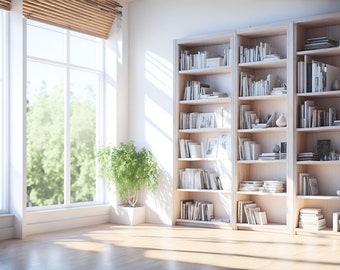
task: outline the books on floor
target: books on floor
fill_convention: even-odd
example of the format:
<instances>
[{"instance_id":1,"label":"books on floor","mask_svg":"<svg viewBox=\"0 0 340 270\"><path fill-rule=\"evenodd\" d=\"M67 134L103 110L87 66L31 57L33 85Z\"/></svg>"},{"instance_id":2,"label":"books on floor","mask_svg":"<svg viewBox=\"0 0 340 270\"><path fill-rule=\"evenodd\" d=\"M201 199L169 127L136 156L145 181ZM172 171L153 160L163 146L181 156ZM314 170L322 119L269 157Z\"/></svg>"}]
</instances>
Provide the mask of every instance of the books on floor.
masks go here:
<instances>
[{"instance_id":1,"label":"books on floor","mask_svg":"<svg viewBox=\"0 0 340 270\"><path fill-rule=\"evenodd\" d=\"M301 228L305 230L313 231L317 231L326 228L326 221L324 217L321 209L317 208L302 208L301 210L300 208L299 223L299 228Z\"/></svg>"}]
</instances>

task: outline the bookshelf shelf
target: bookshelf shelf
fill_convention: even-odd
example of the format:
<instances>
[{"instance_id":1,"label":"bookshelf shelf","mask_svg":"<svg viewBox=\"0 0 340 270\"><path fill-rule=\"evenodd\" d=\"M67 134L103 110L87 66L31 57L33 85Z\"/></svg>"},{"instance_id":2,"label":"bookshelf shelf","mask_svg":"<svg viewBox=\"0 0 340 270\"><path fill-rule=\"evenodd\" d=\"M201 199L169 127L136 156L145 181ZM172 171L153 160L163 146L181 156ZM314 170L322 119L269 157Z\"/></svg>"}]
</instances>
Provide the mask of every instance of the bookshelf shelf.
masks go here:
<instances>
[{"instance_id":1,"label":"bookshelf shelf","mask_svg":"<svg viewBox=\"0 0 340 270\"><path fill-rule=\"evenodd\" d=\"M287 195L287 193L274 193L258 192L251 192L237 191L237 194L242 195L248 195L265 196L282 196L286 197Z\"/></svg>"},{"instance_id":2,"label":"bookshelf shelf","mask_svg":"<svg viewBox=\"0 0 340 270\"><path fill-rule=\"evenodd\" d=\"M254 62L245 63L241 63L240 62L239 67L250 68L264 69L275 68L285 67L287 64L287 59L272 59L270 60L266 60Z\"/></svg>"},{"instance_id":3,"label":"bookshelf shelf","mask_svg":"<svg viewBox=\"0 0 340 270\"><path fill-rule=\"evenodd\" d=\"M311 196L297 195L298 200L299 199L314 200L329 200L340 201L340 196L329 196L325 195Z\"/></svg>"},{"instance_id":4,"label":"bookshelf shelf","mask_svg":"<svg viewBox=\"0 0 340 270\"><path fill-rule=\"evenodd\" d=\"M238 133L242 134L243 133L270 133L283 132L287 132L287 127L270 127L268 128L261 128L243 129L238 129Z\"/></svg>"},{"instance_id":5,"label":"bookshelf shelf","mask_svg":"<svg viewBox=\"0 0 340 270\"><path fill-rule=\"evenodd\" d=\"M333 90L331 91L318 92L312 93L298 93L297 96L300 97L317 98L323 98L336 97L340 97L340 90Z\"/></svg>"},{"instance_id":6,"label":"bookshelf shelf","mask_svg":"<svg viewBox=\"0 0 340 270\"><path fill-rule=\"evenodd\" d=\"M321 132L327 132L340 131L340 126L327 126L323 127L307 128L297 128L296 131L300 133L304 133Z\"/></svg>"},{"instance_id":7,"label":"bookshelf shelf","mask_svg":"<svg viewBox=\"0 0 340 270\"><path fill-rule=\"evenodd\" d=\"M252 230L257 231L272 232L289 233L285 224L278 224L272 223L264 225L249 224L243 223L237 223L237 228L241 230Z\"/></svg>"},{"instance_id":8,"label":"bookshelf shelf","mask_svg":"<svg viewBox=\"0 0 340 270\"><path fill-rule=\"evenodd\" d=\"M337 47L321 49L311 50L298 51L297 54L298 55L303 55L320 56L327 56L340 55L340 48L339 46Z\"/></svg>"},{"instance_id":9,"label":"bookshelf shelf","mask_svg":"<svg viewBox=\"0 0 340 270\"><path fill-rule=\"evenodd\" d=\"M198 227L217 228L228 229L232 229L231 224L226 222L220 222L202 221L198 221L182 219L176 219L176 221L177 225Z\"/></svg>"},{"instance_id":10,"label":"bookshelf shelf","mask_svg":"<svg viewBox=\"0 0 340 270\"><path fill-rule=\"evenodd\" d=\"M255 164L284 164L288 161L285 159L277 159L273 160L238 160L237 163L240 164L250 164L248 165Z\"/></svg>"},{"instance_id":11,"label":"bookshelf shelf","mask_svg":"<svg viewBox=\"0 0 340 270\"><path fill-rule=\"evenodd\" d=\"M331 227L327 227L327 228L321 230L315 231L310 231L299 228L295 228L297 229L295 230L297 235L313 236L322 237L330 237L335 238L333 237L340 238L340 232L334 232L332 228Z\"/></svg>"},{"instance_id":12,"label":"bookshelf shelf","mask_svg":"<svg viewBox=\"0 0 340 270\"><path fill-rule=\"evenodd\" d=\"M179 129L179 133L211 133L223 133L230 132L230 129L226 128L202 128L198 129Z\"/></svg>"},{"instance_id":13,"label":"bookshelf shelf","mask_svg":"<svg viewBox=\"0 0 340 270\"><path fill-rule=\"evenodd\" d=\"M222 74L226 74L231 73L231 68L228 66L218 66L220 67L211 68L193 69L189 70L185 70L179 71L179 74L184 75L207 75Z\"/></svg>"},{"instance_id":14,"label":"bookshelf shelf","mask_svg":"<svg viewBox=\"0 0 340 270\"><path fill-rule=\"evenodd\" d=\"M231 191L225 190L219 190L203 189L179 189L176 191L181 192L189 192L206 193L231 193Z\"/></svg>"},{"instance_id":15,"label":"bookshelf shelf","mask_svg":"<svg viewBox=\"0 0 340 270\"><path fill-rule=\"evenodd\" d=\"M210 98L212 99L208 99L192 100L183 100L179 101L179 104L182 105L198 105L221 104L230 103L231 101L231 99L229 98Z\"/></svg>"},{"instance_id":16,"label":"bookshelf shelf","mask_svg":"<svg viewBox=\"0 0 340 270\"><path fill-rule=\"evenodd\" d=\"M299 212L301 208L321 208L326 221L327 227L331 226L333 212L340 212L340 196L335 196L336 190L340 190L339 178L340 172L340 124L336 120L340 120L340 86L333 81L331 87L329 76L327 87L312 88L316 91L307 90L307 80L302 83L301 78L307 79L307 72L301 73L301 67L305 68L313 61L327 64L327 70L340 68L340 46L310 50L304 50L306 40L318 37L325 37L340 42L340 13L331 14L254 27L248 27L231 32L188 38L175 41L175 75L174 110L176 114L174 118L175 157L174 180L178 184L181 170L200 168L217 172L227 190L211 190L179 189L180 185L174 185L175 201L174 221L178 224L188 226L215 227L224 227L243 230L269 231L283 233L340 236L340 232L335 233L329 228L316 232L307 232L295 227L299 222ZM222 134L227 135L228 157L179 158L178 140L190 140L204 144L213 137L218 137ZM222 108L228 122L213 128L197 129L179 129L180 115L193 112L215 112ZM213 203L215 216L230 219L230 223L208 222L181 219L181 206L186 200L199 201L207 201ZM212 52L214 56L222 56L228 47L228 65L199 69L181 70L183 50L188 54L197 54L204 51ZM185 87L188 80L200 81L226 93L228 97L199 100L183 100ZM240 223L243 213L238 211L248 202L255 204L254 208L260 208L260 212L265 212L269 224L264 225ZM331 158L322 157L334 161L298 161L299 153L315 152L321 140L330 141ZM305 173L318 179L319 196L296 195L301 194L299 173ZM255 189L246 189L246 185L257 180L264 181L277 180L275 193L239 191L241 185L243 190L264 190L265 186ZM308 123L301 113L304 104L310 106L314 101L319 112L314 114L314 122ZM286 127L278 127L276 121L282 113L286 119ZM270 118L270 128L249 128L255 123L267 123ZM274 159L273 151L277 151L279 145L282 159ZM255 157L251 151L260 154ZM262 160L256 157L269 158Z\"/></svg>"},{"instance_id":17,"label":"bookshelf shelf","mask_svg":"<svg viewBox=\"0 0 340 270\"><path fill-rule=\"evenodd\" d=\"M239 97L238 99L241 101L251 101L262 100L262 101L269 100L267 101L276 100L285 100L287 99L287 95L286 94L282 94L280 95L269 95L259 96L255 96Z\"/></svg>"},{"instance_id":18,"label":"bookshelf shelf","mask_svg":"<svg viewBox=\"0 0 340 270\"><path fill-rule=\"evenodd\" d=\"M340 166L340 160L336 160L332 161L297 161L298 166L299 165L303 165L318 166Z\"/></svg>"}]
</instances>

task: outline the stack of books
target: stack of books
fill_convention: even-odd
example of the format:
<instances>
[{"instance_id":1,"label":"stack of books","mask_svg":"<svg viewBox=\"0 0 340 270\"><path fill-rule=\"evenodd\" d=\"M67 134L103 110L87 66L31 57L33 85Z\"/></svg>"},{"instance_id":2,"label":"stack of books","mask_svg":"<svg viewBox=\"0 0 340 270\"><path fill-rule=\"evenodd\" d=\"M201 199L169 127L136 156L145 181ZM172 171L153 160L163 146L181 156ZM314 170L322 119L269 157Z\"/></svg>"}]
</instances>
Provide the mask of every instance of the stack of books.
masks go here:
<instances>
[{"instance_id":1,"label":"stack of books","mask_svg":"<svg viewBox=\"0 0 340 270\"><path fill-rule=\"evenodd\" d=\"M272 152L268 153L261 153L258 157L259 160L275 160L280 159L280 153L277 153Z\"/></svg>"},{"instance_id":2,"label":"stack of books","mask_svg":"<svg viewBox=\"0 0 340 270\"><path fill-rule=\"evenodd\" d=\"M326 48L336 47L339 46L339 42L335 40L331 39L327 37L316 37L314 38L310 38L305 41L304 49L307 50L319 49Z\"/></svg>"},{"instance_id":3,"label":"stack of books","mask_svg":"<svg viewBox=\"0 0 340 270\"><path fill-rule=\"evenodd\" d=\"M267 193L281 193L285 191L285 181L279 180L265 180L262 187L259 191Z\"/></svg>"},{"instance_id":4,"label":"stack of books","mask_svg":"<svg viewBox=\"0 0 340 270\"><path fill-rule=\"evenodd\" d=\"M312 152L302 152L298 154L298 161L316 161L320 160L320 157L318 153Z\"/></svg>"},{"instance_id":5,"label":"stack of books","mask_svg":"<svg viewBox=\"0 0 340 270\"><path fill-rule=\"evenodd\" d=\"M264 181L260 180L243 180L245 181L241 181L240 184L239 191L253 192L257 192L258 191L263 187Z\"/></svg>"},{"instance_id":6,"label":"stack of books","mask_svg":"<svg viewBox=\"0 0 340 270\"><path fill-rule=\"evenodd\" d=\"M285 191L285 181L281 180L244 180L240 182L239 191L250 192L255 192L274 193L281 193Z\"/></svg>"},{"instance_id":7,"label":"stack of books","mask_svg":"<svg viewBox=\"0 0 340 270\"><path fill-rule=\"evenodd\" d=\"M322 213L322 210L318 208L301 208L300 211L299 223L299 227L305 230L316 231L326 228L326 221Z\"/></svg>"}]
</instances>

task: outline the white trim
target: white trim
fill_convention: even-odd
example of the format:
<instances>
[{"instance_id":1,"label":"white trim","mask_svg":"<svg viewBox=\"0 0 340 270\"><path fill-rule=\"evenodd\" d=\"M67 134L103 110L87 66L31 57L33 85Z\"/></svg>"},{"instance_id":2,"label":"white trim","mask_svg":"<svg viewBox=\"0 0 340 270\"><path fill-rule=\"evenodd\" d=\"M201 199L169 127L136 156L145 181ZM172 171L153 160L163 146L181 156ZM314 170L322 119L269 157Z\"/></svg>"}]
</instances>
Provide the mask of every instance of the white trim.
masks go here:
<instances>
[{"instance_id":1,"label":"white trim","mask_svg":"<svg viewBox=\"0 0 340 270\"><path fill-rule=\"evenodd\" d=\"M7 12L1 11L1 20L2 34L1 38L3 42L2 46L1 55L2 62L0 63L2 66L2 86L3 90L0 94L1 95L0 100L1 105L0 109L2 110L1 115L0 124L2 132L0 138L0 147L1 151L0 156L0 175L1 195L1 202L2 208L0 208L0 213L8 213L9 197L8 198L9 190L9 186L8 182L9 176L8 172L9 156L9 120L8 122L9 114L9 105L8 107L9 99L9 61L8 57L9 41L9 20Z\"/></svg>"}]
</instances>

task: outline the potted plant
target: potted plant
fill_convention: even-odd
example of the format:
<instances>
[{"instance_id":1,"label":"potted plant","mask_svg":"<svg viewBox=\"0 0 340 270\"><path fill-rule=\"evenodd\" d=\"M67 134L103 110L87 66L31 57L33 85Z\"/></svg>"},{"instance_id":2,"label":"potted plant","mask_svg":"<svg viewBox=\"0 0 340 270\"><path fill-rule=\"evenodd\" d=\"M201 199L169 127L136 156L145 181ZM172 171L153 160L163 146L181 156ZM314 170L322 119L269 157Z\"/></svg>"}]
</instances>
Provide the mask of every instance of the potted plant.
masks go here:
<instances>
[{"instance_id":1,"label":"potted plant","mask_svg":"<svg viewBox=\"0 0 340 270\"><path fill-rule=\"evenodd\" d=\"M126 203L127 203L130 208L135 208L137 205L139 192L143 186L144 187L149 190L154 191L158 184L158 166L152 155L151 151L144 147L138 150L133 141L126 142L128 143L121 142L116 146L105 146L98 148L97 153L99 168L99 173L101 177L106 178L109 182L109 184L114 184L121 200Z\"/></svg>"}]
</instances>

